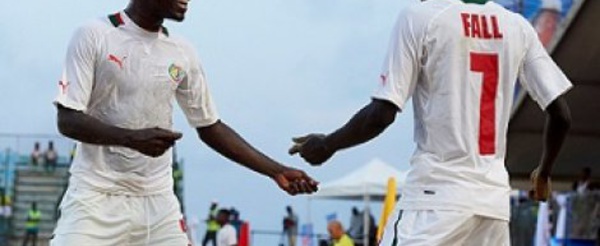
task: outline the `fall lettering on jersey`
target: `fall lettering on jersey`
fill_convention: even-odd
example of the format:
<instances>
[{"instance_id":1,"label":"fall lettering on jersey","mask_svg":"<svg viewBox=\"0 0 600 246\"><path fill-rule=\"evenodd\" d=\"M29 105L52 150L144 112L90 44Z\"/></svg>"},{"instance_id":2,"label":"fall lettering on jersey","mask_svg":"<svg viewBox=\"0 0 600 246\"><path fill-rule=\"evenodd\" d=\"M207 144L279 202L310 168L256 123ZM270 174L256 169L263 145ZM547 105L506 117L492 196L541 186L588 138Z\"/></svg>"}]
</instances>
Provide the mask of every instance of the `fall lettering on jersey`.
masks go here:
<instances>
[{"instance_id":1,"label":"fall lettering on jersey","mask_svg":"<svg viewBox=\"0 0 600 246\"><path fill-rule=\"evenodd\" d=\"M465 13L461 13L462 22L463 24L464 34L466 37L484 39L502 39L503 35L499 29L498 20L496 16L492 15L488 16L481 14Z\"/></svg>"}]
</instances>

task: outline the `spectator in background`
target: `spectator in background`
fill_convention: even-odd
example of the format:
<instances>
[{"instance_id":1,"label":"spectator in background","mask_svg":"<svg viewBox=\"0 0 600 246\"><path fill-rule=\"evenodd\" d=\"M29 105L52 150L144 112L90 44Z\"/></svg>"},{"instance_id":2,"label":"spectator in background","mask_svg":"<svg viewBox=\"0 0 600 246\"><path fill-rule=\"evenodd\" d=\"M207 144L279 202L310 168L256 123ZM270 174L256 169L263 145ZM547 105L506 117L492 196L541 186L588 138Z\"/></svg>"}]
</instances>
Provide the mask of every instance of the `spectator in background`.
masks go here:
<instances>
[{"instance_id":1,"label":"spectator in background","mask_svg":"<svg viewBox=\"0 0 600 246\"><path fill-rule=\"evenodd\" d=\"M291 206L287 206L286 208L287 214L284 218L283 223L283 229L284 235L286 235L288 239L288 246L295 246L297 240L296 240L298 232L298 217L293 211Z\"/></svg>"},{"instance_id":2,"label":"spectator in background","mask_svg":"<svg viewBox=\"0 0 600 246\"><path fill-rule=\"evenodd\" d=\"M10 196L9 197L6 193L5 195L4 187L0 188L0 216L4 217L2 218L7 218L11 217L12 214L11 203L12 202Z\"/></svg>"},{"instance_id":3,"label":"spectator in background","mask_svg":"<svg viewBox=\"0 0 600 246\"><path fill-rule=\"evenodd\" d=\"M362 238L363 231L362 227L364 219L358 209L359 208L353 207L350 222L350 226L347 231L347 233L351 238L355 240L361 238Z\"/></svg>"},{"instance_id":4,"label":"spectator in background","mask_svg":"<svg viewBox=\"0 0 600 246\"><path fill-rule=\"evenodd\" d=\"M40 144L39 142L35 142L34 144L34 148L31 154L30 155L30 163L34 166L38 166L42 161L43 156L41 151L40 148Z\"/></svg>"},{"instance_id":5,"label":"spectator in background","mask_svg":"<svg viewBox=\"0 0 600 246\"><path fill-rule=\"evenodd\" d=\"M47 173L54 172L56 168L57 165L58 155L54 148L54 145L52 141L49 141L48 146L48 148L44 154L45 162L44 167L45 165L45 170Z\"/></svg>"},{"instance_id":6,"label":"spectator in background","mask_svg":"<svg viewBox=\"0 0 600 246\"><path fill-rule=\"evenodd\" d=\"M369 245L376 245L377 243L377 224L373 215L370 211L369 209L364 209L366 210L362 212L364 213L368 213L368 221L369 231L368 235Z\"/></svg>"},{"instance_id":7,"label":"spectator in background","mask_svg":"<svg viewBox=\"0 0 600 246\"><path fill-rule=\"evenodd\" d=\"M69 154L69 166L72 163L75 157L76 153L77 144L74 144L72 149L71 150Z\"/></svg>"},{"instance_id":8,"label":"spectator in background","mask_svg":"<svg viewBox=\"0 0 600 246\"><path fill-rule=\"evenodd\" d=\"M528 196L519 196L517 204L513 205L511 208L510 230L511 236L510 235L511 245L534 245L534 240L536 225L537 225L538 207L537 202L533 199L534 197L533 190L529 190Z\"/></svg>"},{"instance_id":9,"label":"spectator in background","mask_svg":"<svg viewBox=\"0 0 600 246\"><path fill-rule=\"evenodd\" d=\"M573 183L573 190L580 194L582 194L588 191L590 187L591 177L591 169L590 167L586 167L582 169L582 172L579 180Z\"/></svg>"},{"instance_id":10,"label":"spectator in background","mask_svg":"<svg viewBox=\"0 0 600 246\"><path fill-rule=\"evenodd\" d=\"M173 186L174 192L176 196L182 205L183 208L183 179L184 175L182 170L179 165L179 162L175 161L174 161L172 166L173 168L172 174L174 182L173 181Z\"/></svg>"},{"instance_id":11,"label":"spectator in background","mask_svg":"<svg viewBox=\"0 0 600 246\"><path fill-rule=\"evenodd\" d=\"M562 6L562 1L558 0L541 0L540 10L536 17L533 19L532 24L538 34L540 40L544 47L547 48L551 42L557 31L560 23L561 18Z\"/></svg>"},{"instance_id":12,"label":"spectator in background","mask_svg":"<svg viewBox=\"0 0 600 246\"><path fill-rule=\"evenodd\" d=\"M34 202L31 204L31 208L28 212L27 218L25 226L26 232L26 234L22 245L24 246L28 245L29 241L31 240L33 246L35 246L37 241L37 238L39 230L39 225L41 218L41 213L37 208L37 204L38 203Z\"/></svg>"},{"instance_id":13,"label":"spectator in background","mask_svg":"<svg viewBox=\"0 0 600 246\"><path fill-rule=\"evenodd\" d=\"M215 246L217 245L217 232L219 231L220 227L219 223L217 222L218 208L218 204L215 200L211 204L209 211L208 217L205 221L207 225L207 229L203 240L203 246L206 246L209 241L212 242L212 245Z\"/></svg>"},{"instance_id":14,"label":"spectator in background","mask_svg":"<svg viewBox=\"0 0 600 246\"><path fill-rule=\"evenodd\" d=\"M237 234L236 230L229 222L231 213L228 209L222 209L218 211L216 219L220 227L217 234L217 246L238 246Z\"/></svg>"},{"instance_id":15,"label":"spectator in background","mask_svg":"<svg viewBox=\"0 0 600 246\"><path fill-rule=\"evenodd\" d=\"M352 239L345 233L342 225L339 221L335 220L334 220L330 222L329 223L327 227L328 232L333 242L333 246L354 246L354 243Z\"/></svg>"},{"instance_id":16,"label":"spectator in background","mask_svg":"<svg viewBox=\"0 0 600 246\"><path fill-rule=\"evenodd\" d=\"M241 229L243 222L240 218L240 214L233 206L230 211L231 212L230 223L235 229L237 233L237 238L239 242L240 239Z\"/></svg>"}]
</instances>

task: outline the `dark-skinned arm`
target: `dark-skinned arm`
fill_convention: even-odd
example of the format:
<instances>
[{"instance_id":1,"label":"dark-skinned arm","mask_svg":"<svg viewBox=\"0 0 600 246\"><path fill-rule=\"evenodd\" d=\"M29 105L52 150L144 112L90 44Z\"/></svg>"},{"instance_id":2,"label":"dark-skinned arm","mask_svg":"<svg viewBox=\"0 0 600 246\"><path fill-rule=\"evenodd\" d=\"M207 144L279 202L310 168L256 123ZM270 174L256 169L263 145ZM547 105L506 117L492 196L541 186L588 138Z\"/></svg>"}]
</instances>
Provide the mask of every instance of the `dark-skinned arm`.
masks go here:
<instances>
[{"instance_id":1,"label":"dark-skinned arm","mask_svg":"<svg viewBox=\"0 0 600 246\"><path fill-rule=\"evenodd\" d=\"M328 135L318 134L310 134L306 136L292 139L295 143L288 153L292 154L299 153L308 162L314 165L321 164L330 158L337 151L364 143L374 138L384 131L395 119L398 109L395 105L387 101L377 99L373 99L370 104L364 107L357 113L341 128Z\"/></svg>"},{"instance_id":2,"label":"dark-skinned arm","mask_svg":"<svg viewBox=\"0 0 600 246\"><path fill-rule=\"evenodd\" d=\"M136 130L121 128L107 124L83 112L67 108L57 103L57 124L60 133L68 137L78 141L90 144L109 146L119 146L131 148L149 156L156 157L161 155L173 145L177 139L181 138L182 134L159 128L151 128Z\"/></svg>"},{"instance_id":3,"label":"dark-skinned arm","mask_svg":"<svg viewBox=\"0 0 600 246\"><path fill-rule=\"evenodd\" d=\"M546 121L544 130L543 149L540 165L540 175L543 176L549 177L556 159L563 145L563 144L571 125L571 116L569 107L565 99L561 96L548 106L546 112Z\"/></svg>"},{"instance_id":4,"label":"dark-skinned arm","mask_svg":"<svg viewBox=\"0 0 600 246\"><path fill-rule=\"evenodd\" d=\"M313 180L303 172L280 164L262 153L253 147L231 128L221 121L218 121L210 126L196 128L200 139L210 147L225 157L241 165L259 173L269 177L275 181L281 189L293 195L300 193L311 193L317 190L317 182Z\"/></svg>"},{"instance_id":5,"label":"dark-skinned arm","mask_svg":"<svg viewBox=\"0 0 600 246\"><path fill-rule=\"evenodd\" d=\"M560 96L551 103L546 109L546 120L543 137L543 147L542 154L539 166L532 172L532 179L534 187L534 198L538 200L546 200L548 197L551 190L550 183L550 178L553 166L563 145L565 139L571 124L571 117L569 108L567 103L563 96Z\"/></svg>"}]
</instances>

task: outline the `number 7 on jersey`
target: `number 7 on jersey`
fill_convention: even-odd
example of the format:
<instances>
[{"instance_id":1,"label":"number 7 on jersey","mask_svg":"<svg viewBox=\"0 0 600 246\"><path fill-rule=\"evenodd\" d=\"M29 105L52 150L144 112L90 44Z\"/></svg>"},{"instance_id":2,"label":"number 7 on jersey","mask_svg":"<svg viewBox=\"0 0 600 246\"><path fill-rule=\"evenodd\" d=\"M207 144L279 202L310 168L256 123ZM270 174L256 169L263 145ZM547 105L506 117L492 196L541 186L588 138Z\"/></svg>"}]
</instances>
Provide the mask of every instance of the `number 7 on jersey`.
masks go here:
<instances>
[{"instance_id":1,"label":"number 7 on jersey","mask_svg":"<svg viewBox=\"0 0 600 246\"><path fill-rule=\"evenodd\" d=\"M483 82L482 86L480 104L479 137L479 151L480 155L491 155L495 154L495 140L496 136L495 123L495 104L497 92L499 76L498 54L477 53L471 52L470 55L470 70L473 72L478 72L482 73Z\"/></svg>"}]
</instances>

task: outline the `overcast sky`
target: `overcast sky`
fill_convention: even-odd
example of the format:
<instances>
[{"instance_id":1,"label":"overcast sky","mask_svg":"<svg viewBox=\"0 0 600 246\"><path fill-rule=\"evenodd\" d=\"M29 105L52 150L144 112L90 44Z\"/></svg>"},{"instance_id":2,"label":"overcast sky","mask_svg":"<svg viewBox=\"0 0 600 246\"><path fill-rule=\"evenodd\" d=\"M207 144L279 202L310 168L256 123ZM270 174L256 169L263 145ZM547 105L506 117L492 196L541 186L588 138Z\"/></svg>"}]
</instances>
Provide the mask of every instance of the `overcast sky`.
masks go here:
<instances>
[{"instance_id":1,"label":"overcast sky","mask_svg":"<svg viewBox=\"0 0 600 246\"><path fill-rule=\"evenodd\" d=\"M170 32L186 37L196 46L208 78L209 85L222 119L258 148L277 159L292 166L304 169L322 183L335 179L377 157L405 171L414 146L412 140L412 110L405 111L382 136L368 144L339 154L323 167L315 168L309 167L299 158L286 155L291 137L310 132L329 132L345 123L355 111L367 103L378 82L379 72L387 49L389 34L399 11L414 0L192 0L185 23L166 22ZM0 133L34 133L57 134L55 123L55 111L51 102L57 91L57 84L67 43L74 29L89 19L107 15L124 8L128 1L55 0L49 1L34 0L17 2L1 1L0 7L3 11L0 23L0 106ZM198 140L193 129L188 126L179 110L175 114L175 129L185 134L179 145L179 154L185 161L185 202L188 216L204 217L210 201L216 199L224 206L235 206L255 229L279 230L286 205L294 206L303 224L308 221L306 196L289 197L279 190L273 182L228 161L213 152ZM347 224L350 206L361 203L331 201L312 201L312 217L317 232L325 232L325 214L337 212L343 223ZM379 211L380 204L376 204L374 210Z\"/></svg>"}]
</instances>

